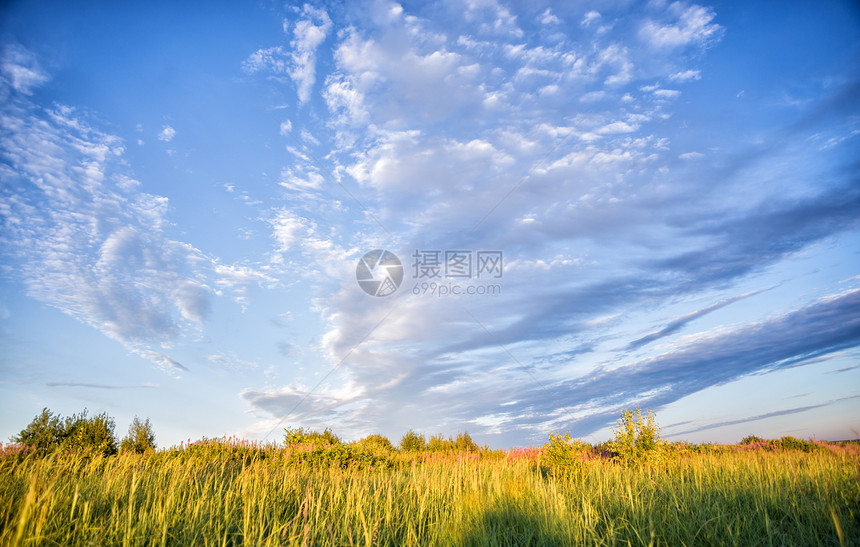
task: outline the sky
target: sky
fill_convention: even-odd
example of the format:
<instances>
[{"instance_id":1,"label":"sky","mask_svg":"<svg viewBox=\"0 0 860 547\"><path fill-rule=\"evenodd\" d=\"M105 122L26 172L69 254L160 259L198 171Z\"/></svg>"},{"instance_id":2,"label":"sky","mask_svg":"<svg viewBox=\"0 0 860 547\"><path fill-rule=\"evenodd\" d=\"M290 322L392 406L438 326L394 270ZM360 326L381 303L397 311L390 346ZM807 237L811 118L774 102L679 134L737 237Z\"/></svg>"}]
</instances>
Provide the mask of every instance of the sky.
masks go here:
<instances>
[{"instance_id":1,"label":"sky","mask_svg":"<svg viewBox=\"0 0 860 547\"><path fill-rule=\"evenodd\" d=\"M448 436L467 431L480 444L498 447L540 445L552 430L595 442L606 440L623 409L653 409L665 438L693 442L736 442L748 434L837 440L860 438L860 7L854 2L516 1L378 2L248 3L6 2L0 18L0 438L7 441L45 407L64 416L84 410L112 415L121 437L135 416L151 419L159 446L225 435L279 443L286 427L329 428L348 441L378 432L397 442L408 430Z\"/></svg>"}]
</instances>

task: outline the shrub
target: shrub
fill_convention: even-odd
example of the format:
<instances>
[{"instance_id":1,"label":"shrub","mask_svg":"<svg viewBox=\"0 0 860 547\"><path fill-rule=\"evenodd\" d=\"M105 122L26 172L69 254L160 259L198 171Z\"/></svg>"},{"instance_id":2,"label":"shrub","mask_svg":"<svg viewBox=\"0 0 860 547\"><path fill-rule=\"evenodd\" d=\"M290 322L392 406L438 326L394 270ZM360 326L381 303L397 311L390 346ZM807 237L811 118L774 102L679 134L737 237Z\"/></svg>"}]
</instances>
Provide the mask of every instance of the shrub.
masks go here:
<instances>
[{"instance_id":1,"label":"shrub","mask_svg":"<svg viewBox=\"0 0 860 547\"><path fill-rule=\"evenodd\" d=\"M792 436L784 436L779 441L780 446L785 450L797 450L805 452L812 452L824 449L824 447L814 442L805 440L798 439Z\"/></svg>"},{"instance_id":2,"label":"shrub","mask_svg":"<svg viewBox=\"0 0 860 547\"><path fill-rule=\"evenodd\" d=\"M569 430L562 435L550 433L549 442L544 445L543 460L550 467L551 473L557 476L573 476L583 469L586 461L590 459L593 453L593 448L580 439L572 439Z\"/></svg>"},{"instance_id":3,"label":"shrub","mask_svg":"<svg viewBox=\"0 0 860 547\"><path fill-rule=\"evenodd\" d=\"M372 434L354 443L358 446L366 449L389 452L393 450L394 448L392 444L388 438L382 435L376 434Z\"/></svg>"},{"instance_id":4,"label":"shrub","mask_svg":"<svg viewBox=\"0 0 860 547\"><path fill-rule=\"evenodd\" d=\"M196 460L201 462L228 461L249 463L255 461L260 461L276 456L279 452L275 446L241 440L235 437L226 437L210 438L204 437L199 440L171 448L170 450L156 453L155 457L167 459L179 457L184 460Z\"/></svg>"},{"instance_id":5,"label":"shrub","mask_svg":"<svg viewBox=\"0 0 860 547\"><path fill-rule=\"evenodd\" d=\"M141 422L136 415L134 419L129 427L128 434L122 441L120 445L120 451L125 452L141 453L156 450L155 436L149 419L147 418L145 422Z\"/></svg>"},{"instance_id":6,"label":"shrub","mask_svg":"<svg viewBox=\"0 0 860 547\"><path fill-rule=\"evenodd\" d=\"M290 429L286 427L285 431L284 444L288 446L303 445L323 446L324 445L336 445L341 444L341 441L328 427L321 433L301 428Z\"/></svg>"},{"instance_id":7,"label":"shrub","mask_svg":"<svg viewBox=\"0 0 860 547\"><path fill-rule=\"evenodd\" d=\"M748 435L741 440L739 444L746 445L760 443L766 440L755 435Z\"/></svg>"},{"instance_id":8,"label":"shrub","mask_svg":"<svg viewBox=\"0 0 860 547\"><path fill-rule=\"evenodd\" d=\"M61 446L62 449L74 452L92 452L107 455L112 455L118 453L117 441L115 433L115 420L104 412L90 418L87 417L87 409L81 413L66 420L67 435Z\"/></svg>"},{"instance_id":9,"label":"shrub","mask_svg":"<svg viewBox=\"0 0 860 547\"><path fill-rule=\"evenodd\" d=\"M411 429L401 438L399 445L400 449L406 451L417 451L424 450L426 446L424 435L417 433Z\"/></svg>"},{"instance_id":10,"label":"shrub","mask_svg":"<svg viewBox=\"0 0 860 547\"><path fill-rule=\"evenodd\" d=\"M291 453L287 462L293 464L308 465L314 468L326 468L333 467L343 469L355 468L360 469L378 469L392 467L393 463L389 456L379 454L374 451L352 444L338 444L334 445L318 445L309 450L298 450Z\"/></svg>"},{"instance_id":11,"label":"shrub","mask_svg":"<svg viewBox=\"0 0 860 547\"><path fill-rule=\"evenodd\" d=\"M660 430L656 423L656 417L649 408L645 417L638 406L634 411L624 410L617 423L618 429L612 429L615 438L608 445L617 458L626 463L642 463L655 460L662 455L663 442L660 438Z\"/></svg>"}]
</instances>

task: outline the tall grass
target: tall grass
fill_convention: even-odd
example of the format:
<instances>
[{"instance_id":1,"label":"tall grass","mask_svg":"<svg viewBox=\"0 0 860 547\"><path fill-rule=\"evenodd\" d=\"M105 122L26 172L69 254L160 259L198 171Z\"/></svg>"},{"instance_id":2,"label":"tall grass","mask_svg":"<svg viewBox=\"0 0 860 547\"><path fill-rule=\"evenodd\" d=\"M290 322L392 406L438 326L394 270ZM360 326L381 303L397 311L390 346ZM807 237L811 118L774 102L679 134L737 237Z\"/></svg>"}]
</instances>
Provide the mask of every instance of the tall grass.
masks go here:
<instances>
[{"instance_id":1,"label":"tall grass","mask_svg":"<svg viewBox=\"0 0 860 547\"><path fill-rule=\"evenodd\" d=\"M46 456L11 451L0 459L0 544L5 545L610 545L860 545L860 454L840 447L817 451L711 450L696 452L683 450L658 465L627 466L608 459L591 459L574 473L552 474L540 449L473 453L405 453L389 451L386 466L327 466L294 456L297 450L212 442L204 445L144 454L122 454L115 457L55 454Z\"/></svg>"}]
</instances>

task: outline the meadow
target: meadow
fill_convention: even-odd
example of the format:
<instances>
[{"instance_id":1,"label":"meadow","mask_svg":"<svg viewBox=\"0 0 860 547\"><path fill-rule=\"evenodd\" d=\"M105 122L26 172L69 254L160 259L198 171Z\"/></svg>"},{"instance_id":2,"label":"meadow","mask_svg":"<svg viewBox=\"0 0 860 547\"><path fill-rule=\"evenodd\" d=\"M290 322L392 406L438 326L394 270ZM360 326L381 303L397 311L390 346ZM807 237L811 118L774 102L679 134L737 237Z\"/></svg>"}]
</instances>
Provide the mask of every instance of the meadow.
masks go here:
<instances>
[{"instance_id":1,"label":"meadow","mask_svg":"<svg viewBox=\"0 0 860 547\"><path fill-rule=\"evenodd\" d=\"M551 434L544 446L499 451L478 446L466 432L449 438L407 432L396 447L384 436L372 435L355 442L344 442L333 433L286 429L282 443L261 444L234 438L204 439L157 451L151 424L135 419L122 443L117 443L114 420L105 414L88 416L86 411L63 420L46 409L9 444L0 446L0 545L294 545L361 546L432 545L860 545L860 444L806 441L791 437L769 440L751 436L734 445L670 443L661 439L654 414L624 410L610 441L594 446L565 434Z\"/></svg>"},{"instance_id":2,"label":"meadow","mask_svg":"<svg viewBox=\"0 0 860 547\"><path fill-rule=\"evenodd\" d=\"M507 451L482 449L476 452L409 451L352 444L330 445L257 445L234 439L205 440L164 450L108 456L100 454L36 454L19 445L5 445L0 464L0 545L665 545L855 545L860 543L860 453L857 446L816 443L818 449L783 448L778 441L732 445L665 445L662 457L654 461L624 462L596 450L585 450L575 466L559 467L557 450L563 438L542 447ZM579 451L583 445L567 444Z\"/></svg>"}]
</instances>

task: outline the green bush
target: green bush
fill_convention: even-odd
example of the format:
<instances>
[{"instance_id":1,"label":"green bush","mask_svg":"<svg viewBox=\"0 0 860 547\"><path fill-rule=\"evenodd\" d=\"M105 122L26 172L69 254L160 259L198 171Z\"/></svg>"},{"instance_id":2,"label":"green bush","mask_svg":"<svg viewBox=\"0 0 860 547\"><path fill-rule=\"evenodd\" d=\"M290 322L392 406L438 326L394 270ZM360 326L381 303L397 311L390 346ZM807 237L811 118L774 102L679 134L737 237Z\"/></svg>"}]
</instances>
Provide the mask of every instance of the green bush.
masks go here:
<instances>
[{"instance_id":1,"label":"green bush","mask_svg":"<svg viewBox=\"0 0 860 547\"><path fill-rule=\"evenodd\" d=\"M291 453L288 460L290 464L308 465L313 468L328 468L333 467L343 469L355 468L360 469L378 469L392 467L393 463L390 457L354 444L337 444L335 445L317 445L309 450L297 450Z\"/></svg>"},{"instance_id":2,"label":"green bush","mask_svg":"<svg viewBox=\"0 0 860 547\"><path fill-rule=\"evenodd\" d=\"M796 450L804 452L813 452L824 449L824 447L814 442L805 440L798 439L792 436L784 436L779 441L780 446L785 450Z\"/></svg>"},{"instance_id":3,"label":"green bush","mask_svg":"<svg viewBox=\"0 0 860 547\"><path fill-rule=\"evenodd\" d=\"M543 460L549 467L552 474L556 476L569 476L576 475L584 469L586 461L590 459L594 452L592 447L580 439L573 439L568 431L563 434L550 433L549 440L544 446Z\"/></svg>"},{"instance_id":4,"label":"green bush","mask_svg":"<svg viewBox=\"0 0 860 547\"><path fill-rule=\"evenodd\" d=\"M426 449L432 452L480 452L480 448L471 438L467 431L464 433L458 433L457 438L448 437L447 439L441 434L432 436L427 444Z\"/></svg>"},{"instance_id":5,"label":"green bush","mask_svg":"<svg viewBox=\"0 0 860 547\"><path fill-rule=\"evenodd\" d=\"M401 439L399 445L400 449L404 451L420 451L426 449L426 444L424 435L415 432L414 430L410 429Z\"/></svg>"},{"instance_id":6,"label":"green bush","mask_svg":"<svg viewBox=\"0 0 860 547\"><path fill-rule=\"evenodd\" d=\"M32 447L37 453L44 454L59 449L74 452L94 452L110 455L117 453L117 442L115 434L115 420L105 413L91 417L87 417L87 410L62 420L59 415L55 415L45 407L40 414L23 430L16 436L12 436L12 441Z\"/></svg>"},{"instance_id":7,"label":"green bush","mask_svg":"<svg viewBox=\"0 0 860 547\"><path fill-rule=\"evenodd\" d=\"M125 452L143 453L156 450L155 436L149 419L147 418L145 422L141 422L136 415L134 419L129 427L128 434L122 441L120 445L120 451Z\"/></svg>"},{"instance_id":8,"label":"green bush","mask_svg":"<svg viewBox=\"0 0 860 547\"><path fill-rule=\"evenodd\" d=\"M328 427L321 433L301 428L290 429L286 427L285 431L284 442L285 446L308 445L318 446L327 445L336 445L341 444L341 441Z\"/></svg>"},{"instance_id":9,"label":"green bush","mask_svg":"<svg viewBox=\"0 0 860 547\"><path fill-rule=\"evenodd\" d=\"M766 440L755 435L748 435L741 440L739 444L746 445L760 443Z\"/></svg>"},{"instance_id":10,"label":"green bush","mask_svg":"<svg viewBox=\"0 0 860 547\"><path fill-rule=\"evenodd\" d=\"M627 463L643 463L659 459L663 454L663 442L660 437L660 430L656 423L656 417L649 408L645 417L638 406L634 411L624 410L617 424L617 429L612 429L614 437L608 444L611 450L620 461Z\"/></svg>"},{"instance_id":11,"label":"green bush","mask_svg":"<svg viewBox=\"0 0 860 547\"><path fill-rule=\"evenodd\" d=\"M67 435L60 448L73 452L91 452L112 455L118 452L117 440L115 433L115 420L105 413L88 418L86 408L82 413L73 416L67 420Z\"/></svg>"},{"instance_id":12,"label":"green bush","mask_svg":"<svg viewBox=\"0 0 860 547\"><path fill-rule=\"evenodd\" d=\"M386 452L393 451L394 447L388 438L382 435L376 434L372 434L354 443L359 447L370 450L374 450Z\"/></svg>"}]
</instances>

